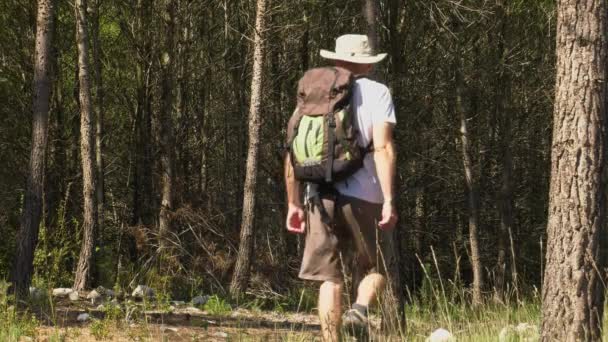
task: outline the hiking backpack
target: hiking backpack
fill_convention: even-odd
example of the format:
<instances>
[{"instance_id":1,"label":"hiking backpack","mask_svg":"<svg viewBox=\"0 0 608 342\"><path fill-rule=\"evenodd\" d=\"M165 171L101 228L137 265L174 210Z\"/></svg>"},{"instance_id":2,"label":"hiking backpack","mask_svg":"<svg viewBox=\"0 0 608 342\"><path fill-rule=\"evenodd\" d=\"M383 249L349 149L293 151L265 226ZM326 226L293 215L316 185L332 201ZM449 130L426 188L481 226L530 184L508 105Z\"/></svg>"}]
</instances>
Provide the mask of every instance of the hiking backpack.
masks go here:
<instances>
[{"instance_id":1,"label":"hiking backpack","mask_svg":"<svg viewBox=\"0 0 608 342\"><path fill-rule=\"evenodd\" d=\"M351 99L355 82L354 75L348 70L337 67L327 67L308 70L298 82L297 107L289 122L287 130L287 143L296 179L300 181L322 184L328 184L345 179L363 166L363 159L368 149L359 147L357 140L358 131L354 127L354 112L351 107Z\"/></svg>"}]
</instances>

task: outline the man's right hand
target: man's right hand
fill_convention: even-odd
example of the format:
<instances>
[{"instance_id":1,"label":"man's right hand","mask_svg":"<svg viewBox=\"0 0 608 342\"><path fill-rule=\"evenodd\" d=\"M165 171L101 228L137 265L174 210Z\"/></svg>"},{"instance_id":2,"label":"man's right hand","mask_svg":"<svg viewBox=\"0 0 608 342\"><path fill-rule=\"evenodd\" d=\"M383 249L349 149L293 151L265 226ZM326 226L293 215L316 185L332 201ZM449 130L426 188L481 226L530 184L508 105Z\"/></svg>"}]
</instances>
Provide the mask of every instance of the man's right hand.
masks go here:
<instances>
[{"instance_id":1,"label":"man's right hand","mask_svg":"<svg viewBox=\"0 0 608 342\"><path fill-rule=\"evenodd\" d=\"M304 233L305 229L305 215L304 211L300 206L290 203L289 204L288 211L286 220L287 230L290 232L299 234Z\"/></svg>"}]
</instances>

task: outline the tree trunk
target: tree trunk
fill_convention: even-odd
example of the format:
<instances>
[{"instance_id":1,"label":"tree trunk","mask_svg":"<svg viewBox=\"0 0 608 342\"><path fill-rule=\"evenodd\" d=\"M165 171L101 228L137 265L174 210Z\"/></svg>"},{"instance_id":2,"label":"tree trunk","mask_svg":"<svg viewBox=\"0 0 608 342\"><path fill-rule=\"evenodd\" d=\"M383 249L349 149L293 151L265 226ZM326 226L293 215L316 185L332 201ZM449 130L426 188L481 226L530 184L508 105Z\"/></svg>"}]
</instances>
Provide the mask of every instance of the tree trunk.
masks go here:
<instances>
[{"instance_id":1,"label":"tree trunk","mask_svg":"<svg viewBox=\"0 0 608 342\"><path fill-rule=\"evenodd\" d=\"M495 116L499 123L500 141L499 145L501 172L501 185L498 195L498 207L500 222L497 237L497 259L495 269L495 300L503 301L506 280L507 258L507 242L514 226L513 209L513 199L511 141L512 137L511 128L512 114L510 110L511 92L511 81L508 70L504 65L508 51L506 44L506 28L508 20L506 5L503 0L496 0L498 29L496 35L496 59ZM515 277L512 281L515 287L517 286ZM510 269L515 270L514 263Z\"/></svg>"},{"instance_id":2,"label":"tree trunk","mask_svg":"<svg viewBox=\"0 0 608 342\"><path fill-rule=\"evenodd\" d=\"M136 7L135 35L136 37L135 50L137 57L137 62L135 71L137 100L135 112L135 136L134 157L135 163L133 179L133 210L132 225L152 225L155 215L152 201L153 197L152 174L153 167L152 158L153 147L151 97L150 62L151 57L150 34L145 25L147 18L152 15L149 7L151 3L145 0L138 0Z\"/></svg>"},{"instance_id":3,"label":"tree trunk","mask_svg":"<svg viewBox=\"0 0 608 342\"><path fill-rule=\"evenodd\" d=\"M473 166L471 154L471 148L469 144L469 137L467 120L462 103L462 96L464 84L461 67L460 57L456 57L458 61L455 69L456 107L460 120L460 134L462 149L463 164L465 175L465 184L467 197L468 215L469 239L470 247L471 263L473 271L473 294L472 301L473 305L477 305L481 304L482 300L481 290L483 286L482 269L478 238L478 228L479 214L477 184L473 174Z\"/></svg>"},{"instance_id":4,"label":"tree trunk","mask_svg":"<svg viewBox=\"0 0 608 342\"><path fill-rule=\"evenodd\" d=\"M94 101L96 117L96 133L95 137L96 155L97 188L96 190L99 231L103 231L104 223L105 191L103 150L104 120L104 92L102 80L101 45L99 34L100 17L99 10L102 0L93 0L94 4L91 8L91 16L93 20L91 27L92 39L93 69L94 79L95 101Z\"/></svg>"},{"instance_id":5,"label":"tree trunk","mask_svg":"<svg viewBox=\"0 0 608 342\"><path fill-rule=\"evenodd\" d=\"M608 6L605 0L558 0L556 86L553 130L552 153L547 232L548 237L542 298L543 302L542 341L601 341L604 295L605 264L601 234L606 234L606 144L608 45Z\"/></svg>"},{"instance_id":6,"label":"tree trunk","mask_svg":"<svg viewBox=\"0 0 608 342\"><path fill-rule=\"evenodd\" d=\"M257 4L253 61L253 74L251 86L251 94L249 114L249 144L247 157L245 183L244 189L242 218L239 250L230 288L231 295L237 297L246 289L249 277L251 262L253 255L253 236L254 232L257 177L257 163L259 146L261 117L260 112L262 101L263 70L265 55L265 41L267 9L271 0L257 0Z\"/></svg>"},{"instance_id":7,"label":"tree trunk","mask_svg":"<svg viewBox=\"0 0 608 342\"><path fill-rule=\"evenodd\" d=\"M81 137L80 142L83 179L83 197L84 201L83 220L83 231L81 247L73 288L80 291L86 289L90 284L93 265L93 255L97 229L97 222L98 216L96 198L95 141L94 117L92 108L89 75L89 52L87 26L86 0L76 0L75 6L76 18L76 38L78 50L79 96L81 123L80 129Z\"/></svg>"},{"instance_id":8,"label":"tree trunk","mask_svg":"<svg viewBox=\"0 0 608 342\"><path fill-rule=\"evenodd\" d=\"M161 105L159 123L159 128L161 151L162 182L161 197L161 203L159 217L159 234L161 254L166 257L168 254L168 247L167 240L171 231L172 212L174 209L173 197L174 177L174 165L175 161L174 150L173 122L172 118L173 98L173 81L175 36L176 4L175 0L164 0L165 39L161 59L162 76L160 101Z\"/></svg>"},{"instance_id":9,"label":"tree trunk","mask_svg":"<svg viewBox=\"0 0 608 342\"><path fill-rule=\"evenodd\" d=\"M42 213L48 131L48 121L51 86L51 77L50 73L52 62L51 46L54 21L54 0L39 0L37 13L33 87L33 111L32 142L29 166L29 175L26 188L24 208L19 233L17 237L17 248L11 277L15 289L18 294L26 294L30 284L33 267L34 250L36 246Z\"/></svg>"},{"instance_id":10,"label":"tree trunk","mask_svg":"<svg viewBox=\"0 0 608 342\"><path fill-rule=\"evenodd\" d=\"M399 266L399 241L395 238L397 230L405 229L400 223L397 228L384 235L385 239L380 239L381 249L384 250L395 249L395 253L388 253L391 257L384 260L389 276L387 280L387 287L379 301L381 304L381 310L383 314L383 326L392 332L402 331L405 326L405 320L402 315L403 293L401 285ZM379 38L377 33L378 19L378 0L363 0L362 5L362 10L365 21L367 34L370 46L373 52L378 51L379 45ZM353 274L353 291L356 291L363 275Z\"/></svg>"}]
</instances>

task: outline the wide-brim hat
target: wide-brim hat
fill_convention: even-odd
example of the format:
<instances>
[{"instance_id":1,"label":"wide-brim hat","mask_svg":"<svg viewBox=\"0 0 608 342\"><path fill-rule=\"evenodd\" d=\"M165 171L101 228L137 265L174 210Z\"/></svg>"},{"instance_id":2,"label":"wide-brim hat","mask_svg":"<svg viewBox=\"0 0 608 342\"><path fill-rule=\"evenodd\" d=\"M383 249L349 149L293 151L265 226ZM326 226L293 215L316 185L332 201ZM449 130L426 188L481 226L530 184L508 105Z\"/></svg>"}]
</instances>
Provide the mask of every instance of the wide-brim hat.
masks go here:
<instances>
[{"instance_id":1,"label":"wide-brim hat","mask_svg":"<svg viewBox=\"0 0 608 342\"><path fill-rule=\"evenodd\" d=\"M340 60L360 64L373 64L381 61L388 55L385 53L373 54L372 50L369 44L369 40L366 35L352 34L347 34L336 38L335 51L336 52L322 49L320 51L320 56L327 59L336 60Z\"/></svg>"}]
</instances>

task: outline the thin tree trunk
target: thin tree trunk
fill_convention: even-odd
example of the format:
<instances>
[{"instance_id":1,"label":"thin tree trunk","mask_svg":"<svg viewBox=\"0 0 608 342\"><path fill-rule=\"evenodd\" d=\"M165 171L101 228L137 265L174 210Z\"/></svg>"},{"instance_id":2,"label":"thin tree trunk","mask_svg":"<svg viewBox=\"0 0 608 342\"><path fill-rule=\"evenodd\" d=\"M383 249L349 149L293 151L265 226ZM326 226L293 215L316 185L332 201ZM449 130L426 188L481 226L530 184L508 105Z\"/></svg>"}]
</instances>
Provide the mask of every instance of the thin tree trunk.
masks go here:
<instances>
[{"instance_id":1,"label":"thin tree trunk","mask_svg":"<svg viewBox=\"0 0 608 342\"><path fill-rule=\"evenodd\" d=\"M542 298L542 341L601 341L604 305L605 257L603 250L606 231L606 153L607 135L608 25L608 6L605 0L558 0L556 84L553 130L552 153L547 232L548 236Z\"/></svg>"},{"instance_id":2,"label":"thin tree trunk","mask_svg":"<svg viewBox=\"0 0 608 342\"><path fill-rule=\"evenodd\" d=\"M149 9L150 1L138 0L136 8L136 25L135 34L138 47L136 47L137 61L136 69L137 99L135 114L135 137L134 156L135 162L133 188L133 215L132 224L152 225L154 214L152 200L152 149L152 125L150 65L151 51L149 33L144 23L151 14Z\"/></svg>"},{"instance_id":3,"label":"thin tree trunk","mask_svg":"<svg viewBox=\"0 0 608 342\"><path fill-rule=\"evenodd\" d=\"M51 87L51 73L52 57L51 50L52 34L54 30L54 0L39 0L37 13L33 87L33 111L32 142L29 166L29 174L26 187L24 208L19 233L17 239L17 249L11 277L15 290L19 294L26 294L30 284L33 267L34 250L36 246L42 213L46 158L46 151L48 136L48 121Z\"/></svg>"},{"instance_id":4,"label":"thin tree trunk","mask_svg":"<svg viewBox=\"0 0 608 342\"><path fill-rule=\"evenodd\" d=\"M384 238L379 240L381 250L388 251L392 249L394 253L388 253L383 256L388 275L386 290L379 300L383 317L382 323L385 328L392 332L402 332L405 327L405 319L403 315L402 305L404 301L401 285L400 272L400 262L399 258L400 252L400 243L396 237L396 230L404 230L401 228L397 228L393 230L385 233ZM363 0L362 4L363 6L362 10L366 25L367 34L370 46L373 52L377 52L379 48L379 38L377 33L378 21L378 0ZM363 275L353 275L353 290L357 289Z\"/></svg>"},{"instance_id":5,"label":"thin tree trunk","mask_svg":"<svg viewBox=\"0 0 608 342\"><path fill-rule=\"evenodd\" d=\"M265 36L267 17L267 9L271 0L257 0L256 22L255 30L253 74L251 86L251 94L249 114L249 144L247 157L245 182L243 198L243 207L239 250L230 288L231 295L237 297L247 288L253 255L253 240L255 217L257 174L257 162L259 149L261 117L260 113L262 102L263 71L265 55Z\"/></svg>"},{"instance_id":6,"label":"thin tree trunk","mask_svg":"<svg viewBox=\"0 0 608 342\"><path fill-rule=\"evenodd\" d=\"M456 107L460 120L460 134L462 149L463 164L465 175L465 183L467 196L468 214L469 240L470 245L471 261L473 272L473 294L472 301L473 305L479 305L482 301L482 297L481 290L483 286L482 267L480 257L478 230L479 210L477 198L478 194L476 181L473 175L474 170L471 154L471 148L469 144L470 137L469 136L467 118L465 114L462 102L462 96L464 85L462 75L460 57L456 57L458 61L455 69Z\"/></svg>"},{"instance_id":7,"label":"thin tree trunk","mask_svg":"<svg viewBox=\"0 0 608 342\"><path fill-rule=\"evenodd\" d=\"M94 79L95 99L94 103L95 107L96 119L96 133L95 137L96 155L97 188L96 191L99 229L100 233L104 228L105 195L104 166L103 152L104 120L104 92L102 80L101 49L101 44L99 35L100 15L99 11L102 0L94 0L92 8L91 15L93 22L91 26L93 63L94 65L93 69Z\"/></svg>"},{"instance_id":8,"label":"thin tree trunk","mask_svg":"<svg viewBox=\"0 0 608 342\"><path fill-rule=\"evenodd\" d=\"M175 61L174 61L176 6L175 0L164 0L165 13L164 17L165 23L165 40L163 50L161 57L162 70L161 93L161 105L159 122L160 126L159 128L161 151L162 181L161 198L161 204L159 216L159 237L161 253L167 257L168 247L167 240L171 231L171 218L174 207L173 199L174 175L174 162L175 162L172 112L173 104L173 73Z\"/></svg>"},{"instance_id":9,"label":"thin tree trunk","mask_svg":"<svg viewBox=\"0 0 608 342\"><path fill-rule=\"evenodd\" d=\"M498 251L495 272L495 300L503 301L506 281L507 255L507 242L514 226L513 209L512 170L511 141L512 137L511 130L511 120L512 113L509 109L511 98L511 80L507 68L503 65L508 51L506 45L506 29L508 17L505 0L497 0L497 20L499 28L496 35L497 42L496 59L495 116L499 122L500 132L500 141L499 146L501 170L501 186L498 196L498 207L500 222L497 237L498 242L497 247ZM517 286L516 279L512 279L513 285ZM513 270L515 265L511 265Z\"/></svg>"},{"instance_id":10,"label":"thin tree trunk","mask_svg":"<svg viewBox=\"0 0 608 342\"><path fill-rule=\"evenodd\" d=\"M87 26L86 0L76 0L75 6L76 18L76 38L78 50L79 90L79 96L81 123L80 129L81 135L80 145L83 180L83 193L84 205L81 248L73 286L75 290L84 290L90 285L92 270L94 266L93 255L97 229L97 222L98 216L96 198L95 142L94 117L92 108L89 75L89 52Z\"/></svg>"}]
</instances>

